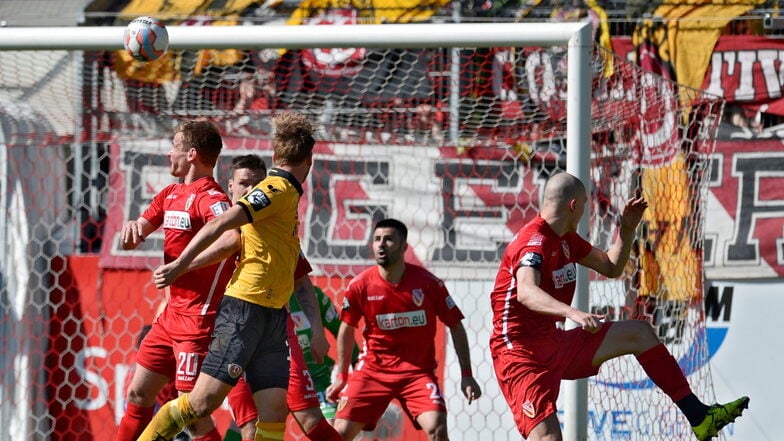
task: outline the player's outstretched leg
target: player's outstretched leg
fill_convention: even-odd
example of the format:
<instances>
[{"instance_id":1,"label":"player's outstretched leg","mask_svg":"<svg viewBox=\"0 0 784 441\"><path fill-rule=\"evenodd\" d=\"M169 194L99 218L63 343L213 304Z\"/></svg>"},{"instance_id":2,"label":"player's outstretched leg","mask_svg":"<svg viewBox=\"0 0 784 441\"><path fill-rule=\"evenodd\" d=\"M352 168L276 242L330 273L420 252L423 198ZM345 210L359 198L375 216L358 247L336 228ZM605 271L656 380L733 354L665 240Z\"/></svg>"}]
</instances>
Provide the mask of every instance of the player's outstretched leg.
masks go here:
<instances>
[{"instance_id":1,"label":"player's outstretched leg","mask_svg":"<svg viewBox=\"0 0 784 441\"><path fill-rule=\"evenodd\" d=\"M748 408L750 398L745 396L734 401L724 404L714 404L710 406L707 414L703 420L699 425L692 427L693 432L699 441L706 441L718 435L718 432L729 423L734 422L737 417L741 416L743 410Z\"/></svg>"}]
</instances>

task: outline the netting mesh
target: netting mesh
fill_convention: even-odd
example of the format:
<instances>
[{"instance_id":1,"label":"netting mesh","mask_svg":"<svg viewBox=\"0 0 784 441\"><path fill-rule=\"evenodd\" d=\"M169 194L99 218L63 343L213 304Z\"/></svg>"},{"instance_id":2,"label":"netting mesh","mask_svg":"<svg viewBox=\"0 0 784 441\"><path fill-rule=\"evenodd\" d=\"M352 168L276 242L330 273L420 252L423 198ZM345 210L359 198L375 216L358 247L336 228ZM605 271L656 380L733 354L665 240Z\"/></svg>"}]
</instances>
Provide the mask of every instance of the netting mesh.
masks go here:
<instances>
[{"instance_id":1,"label":"netting mesh","mask_svg":"<svg viewBox=\"0 0 784 441\"><path fill-rule=\"evenodd\" d=\"M120 251L116 238L123 220L137 218L157 191L172 181L168 171L171 129L182 119L207 117L223 127L226 147L217 167L217 179L225 185L232 156L257 152L270 164L270 116L286 109L307 113L319 126L316 156L301 207L303 249L315 268L314 283L336 300L351 277L373 263L368 243L374 221L395 216L409 225L410 260L423 264L445 280L465 314L475 371L486 396L469 407L458 393L459 372L450 344L443 358L452 439L519 439L495 380L487 347L490 331L489 294L504 244L536 213L543 180L566 167L566 51L562 48L363 49L275 51L175 51L153 64L131 63L115 54L54 51L0 51L0 113L2 152L2 323L0 413L1 439L111 439L124 408L124 393L141 327L150 323L161 296L152 286L150 272L161 260L162 234L153 234L138 251ZM592 279L591 308L615 318L648 319L681 364L699 397L713 400L702 311L702 239L709 158L723 103L719 99L669 83L607 53L594 58L591 208L591 241L606 249L613 241L620 209L628 196L641 191L652 204L641 226L626 274L619 280ZM691 439L687 424L666 396L653 389L633 358L625 357L606 364L590 385L589 439ZM399 409L391 408L376 436L381 439L417 439ZM224 429L228 419L224 409L216 415Z\"/></svg>"}]
</instances>

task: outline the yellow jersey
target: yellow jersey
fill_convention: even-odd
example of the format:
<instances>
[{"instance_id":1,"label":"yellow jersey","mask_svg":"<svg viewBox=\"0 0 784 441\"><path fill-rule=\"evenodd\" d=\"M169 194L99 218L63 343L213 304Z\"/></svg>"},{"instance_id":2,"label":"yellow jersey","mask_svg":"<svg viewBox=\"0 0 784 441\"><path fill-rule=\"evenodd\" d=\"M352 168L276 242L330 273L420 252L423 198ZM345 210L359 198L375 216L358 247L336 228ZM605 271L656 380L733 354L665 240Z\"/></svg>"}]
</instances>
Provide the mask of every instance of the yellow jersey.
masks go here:
<instances>
[{"instance_id":1,"label":"yellow jersey","mask_svg":"<svg viewBox=\"0 0 784 441\"><path fill-rule=\"evenodd\" d=\"M225 295L237 298L259 305L272 308L282 308L288 303L294 287L294 272L300 251L300 244L298 234L298 205L302 190L301 185L293 175L281 169L272 168L265 179L258 184L246 195L237 202L244 210L250 223L241 226L241 239L242 247L236 269L225 291Z\"/></svg>"}]
</instances>

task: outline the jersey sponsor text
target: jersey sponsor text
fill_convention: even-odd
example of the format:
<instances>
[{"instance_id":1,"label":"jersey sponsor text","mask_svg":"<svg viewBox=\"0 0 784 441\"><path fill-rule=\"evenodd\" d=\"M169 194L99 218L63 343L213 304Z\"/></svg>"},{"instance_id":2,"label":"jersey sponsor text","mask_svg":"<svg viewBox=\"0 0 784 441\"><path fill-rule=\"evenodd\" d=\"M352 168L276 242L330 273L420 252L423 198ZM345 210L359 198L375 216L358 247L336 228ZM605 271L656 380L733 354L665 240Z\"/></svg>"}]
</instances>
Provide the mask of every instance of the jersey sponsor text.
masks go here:
<instances>
[{"instance_id":1,"label":"jersey sponsor text","mask_svg":"<svg viewBox=\"0 0 784 441\"><path fill-rule=\"evenodd\" d=\"M553 271L553 281L555 288L560 288L568 284L576 281L576 268L574 263L569 263L560 269Z\"/></svg>"},{"instance_id":2,"label":"jersey sponsor text","mask_svg":"<svg viewBox=\"0 0 784 441\"><path fill-rule=\"evenodd\" d=\"M376 318L377 323L380 329L385 330L393 330L406 327L421 327L427 325L427 318L424 310L416 310L416 311L382 314L377 315Z\"/></svg>"},{"instance_id":3,"label":"jersey sponsor text","mask_svg":"<svg viewBox=\"0 0 784 441\"><path fill-rule=\"evenodd\" d=\"M187 212L181 211L172 211L166 210L163 223L163 228L175 229L182 230L191 230L192 226L190 216Z\"/></svg>"}]
</instances>

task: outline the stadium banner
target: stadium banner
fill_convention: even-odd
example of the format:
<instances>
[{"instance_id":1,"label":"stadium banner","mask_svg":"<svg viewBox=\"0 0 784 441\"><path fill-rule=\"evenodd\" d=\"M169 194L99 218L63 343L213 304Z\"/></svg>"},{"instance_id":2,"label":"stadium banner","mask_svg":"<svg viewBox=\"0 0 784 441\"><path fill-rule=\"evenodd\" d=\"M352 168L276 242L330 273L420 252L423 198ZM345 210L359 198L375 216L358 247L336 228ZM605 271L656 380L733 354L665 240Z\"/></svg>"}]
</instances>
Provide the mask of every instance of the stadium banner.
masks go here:
<instances>
[{"instance_id":1,"label":"stadium banner","mask_svg":"<svg viewBox=\"0 0 784 441\"><path fill-rule=\"evenodd\" d=\"M777 411L777 400L783 390L776 380L780 375L780 366L784 365L784 355L781 351L761 349L779 347L779 308L784 307L784 284L781 279L751 280L740 281L723 278L709 281L706 296L706 324L708 333L710 365L716 398L720 402L731 401L744 394L751 398L750 408L737 423L729 426L725 431L727 441L758 440L775 440L781 435L775 423L781 415Z\"/></svg>"},{"instance_id":2,"label":"stadium banner","mask_svg":"<svg viewBox=\"0 0 784 441\"><path fill-rule=\"evenodd\" d=\"M318 143L316 149L313 167L305 184L300 210L302 248L318 274L351 276L374 263L369 246L374 222L387 217L398 218L410 227L408 261L422 263L441 278L455 277L493 279L504 245L521 226L536 215L539 192L544 178L524 167L510 155L507 149L484 149L481 157L457 157L454 149L420 146L361 145L330 143ZM124 221L138 218L158 191L174 181L169 172L169 140L119 143L111 146L111 187L100 262L101 267L119 269L151 269L161 264L163 233L159 228L137 250L125 251L119 247L119 235ZM271 165L271 149L268 141L226 138L224 150L217 166L216 179L225 186L228 179L231 160L234 155L253 153L260 155Z\"/></svg>"},{"instance_id":3,"label":"stadium banner","mask_svg":"<svg viewBox=\"0 0 784 441\"><path fill-rule=\"evenodd\" d=\"M780 73L784 59L784 41L780 39L741 35L724 35L719 38L710 57L710 61L701 88L710 93L723 97L728 104L744 107L750 112L762 111L784 116L784 85L780 77ZM612 39L614 51L623 58L634 60L635 50L631 37L616 37Z\"/></svg>"},{"instance_id":4,"label":"stadium banner","mask_svg":"<svg viewBox=\"0 0 784 441\"><path fill-rule=\"evenodd\" d=\"M98 266L98 256L73 256L58 261L52 266L55 285L63 288L53 291L51 300L55 305L50 322L50 347L45 365L49 367L48 392L48 413L54 422L53 430L63 439L75 436L88 437L83 439L105 440L113 439L124 412L126 389L132 377L138 340L143 326L152 323L155 308L163 298L162 292L153 287L151 270L123 269L103 269ZM424 441L428 438L420 431L416 431L397 402L393 402L382 417L375 431L364 433L365 439L397 441ZM225 402L213 415L217 427L222 434L231 426L231 416L228 406ZM436 357L440 364L438 375L443 379L443 365L446 336L445 328L440 326L436 336ZM286 441L306 439L294 421L289 421ZM337 286L345 282L341 280L329 282L323 278L314 278L316 286ZM329 333L331 357L336 358L334 338ZM340 304L341 297L333 297L333 303Z\"/></svg>"},{"instance_id":5,"label":"stadium banner","mask_svg":"<svg viewBox=\"0 0 784 441\"><path fill-rule=\"evenodd\" d=\"M704 265L707 278L742 279L780 277L784 276L784 143L777 138L717 142L713 158L707 208L707 216L704 252Z\"/></svg>"},{"instance_id":6,"label":"stadium banner","mask_svg":"<svg viewBox=\"0 0 784 441\"><path fill-rule=\"evenodd\" d=\"M331 144L320 143L301 204L301 234L303 249L312 262L317 274L352 276L373 263L368 245L373 223L383 217L397 217L411 227L409 261L425 264L441 278L493 279L503 246L524 223L535 215L542 179L490 148L480 157L457 156L453 150L431 147ZM754 278L784 276L784 173L784 155L780 139L755 139L753 146L745 140L719 141L716 148L710 185L704 261L708 277ZM100 262L101 267L117 269L149 269L161 264L162 232L157 230L138 250L124 251L118 247L118 237L124 220L137 218L148 205L153 195L174 179L169 174L168 139L157 142L138 142L112 146L111 189ZM271 152L267 142L228 137L227 147L218 164L216 176L221 184L227 183L231 157L256 151L270 164Z\"/></svg>"}]
</instances>

